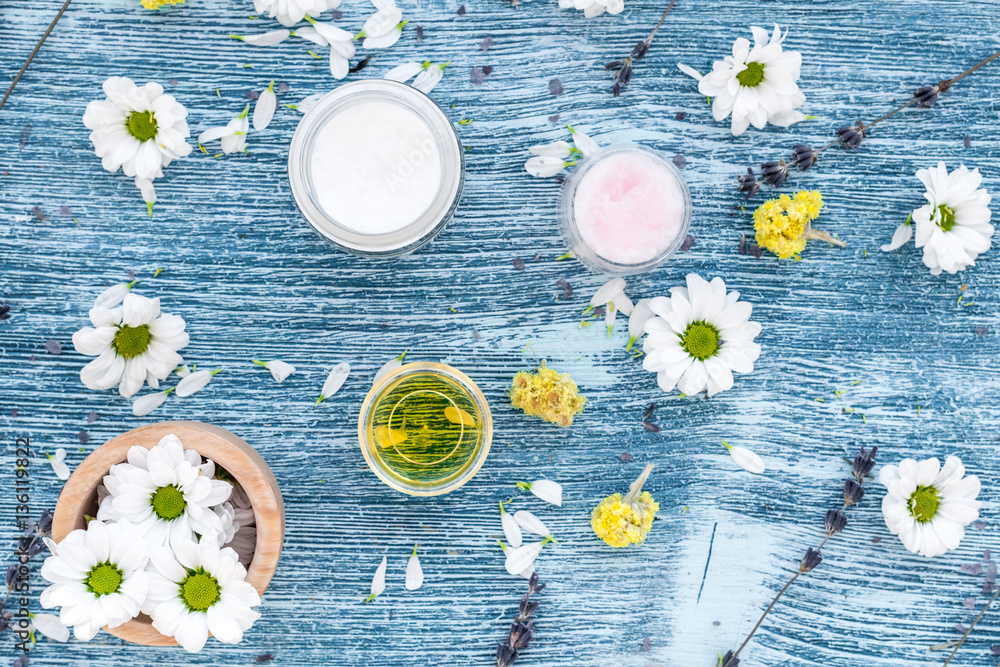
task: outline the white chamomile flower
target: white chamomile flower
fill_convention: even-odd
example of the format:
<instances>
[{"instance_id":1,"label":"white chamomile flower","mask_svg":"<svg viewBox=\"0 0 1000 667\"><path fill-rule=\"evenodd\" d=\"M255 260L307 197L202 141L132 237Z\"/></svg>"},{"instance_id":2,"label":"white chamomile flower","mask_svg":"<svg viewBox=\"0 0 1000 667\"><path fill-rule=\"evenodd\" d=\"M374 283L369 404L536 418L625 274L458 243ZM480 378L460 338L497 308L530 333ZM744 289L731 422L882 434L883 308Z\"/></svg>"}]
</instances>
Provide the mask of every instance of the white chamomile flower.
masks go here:
<instances>
[{"instance_id":1,"label":"white chamomile flower","mask_svg":"<svg viewBox=\"0 0 1000 667\"><path fill-rule=\"evenodd\" d=\"M885 464L879 472L878 480L888 488L882 502L882 510L886 524L892 534L898 535L905 547L910 551L928 557L940 555L957 548L965 534L965 526L978 519L981 503L976 500L980 490L980 481L976 475L965 476L965 468L956 456L948 456L943 467L936 458L923 460L903 459L898 466Z\"/></svg>"},{"instance_id":2,"label":"white chamomile flower","mask_svg":"<svg viewBox=\"0 0 1000 667\"><path fill-rule=\"evenodd\" d=\"M733 461L742 468L754 474L762 474L766 468L762 459L754 452L744 447L731 445L723 440L722 443L727 449Z\"/></svg>"},{"instance_id":3,"label":"white chamomile flower","mask_svg":"<svg viewBox=\"0 0 1000 667\"><path fill-rule=\"evenodd\" d=\"M272 79L268 88L261 92L255 103L253 117L253 127L255 131L264 131L270 123L276 110L277 102L277 98L274 92L274 82Z\"/></svg>"},{"instance_id":4,"label":"white chamomile flower","mask_svg":"<svg viewBox=\"0 0 1000 667\"><path fill-rule=\"evenodd\" d=\"M179 316L161 313L159 299L150 299L130 292L125 296L122 306L111 309L96 306L88 313L94 327L86 327L76 332L72 338L76 351L84 355L98 357L83 367L80 373L81 381L90 389L103 390L118 385L120 394L127 398L138 392L145 382L155 389L159 388L159 381L166 379L182 360L177 351L185 347L189 341L184 320Z\"/></svg>"},{"instance_id":5,"label":"white chamomile flower","mask_svg":"<svg viewBox=\"0 0 1000 667\"><path fill-rule=\"evenodd\" d=\"M292 33L286 29L281 29L261 34L253 35L246 35L230 34L230 37L254 46L272 46L282 42L288 38Z\"/></svg>"},{"instance_id":6,"label":"white chamomile flower","mask_svg":"<svg viewBox=\"0 0 1000 667\"><path fill-rule=\"evenodd\" d=\"M990 248L994 227L990 224L991 212L988 208L991 198L985 189L980 189L981 177L978 168L970 171L963 165L949 173L944 163L939 161L938 167L918 170L917 176L927 188L925 195L928 203L912 212L912 220L915 227L915 246L923 249L923 262L935 276L943 271L952 274L972 266L979 255Z\"/></svg>"},{"instance_id":7,"label":"white chamomile flower","mask_svg":"<svg viewBox=\"0 0 1000 667\"><path fill-rule=\"evenodd\" d=\"M265 13L270 17L274 18L282 25L290 28L307 17L318 17L322 12L332 9L336 9L340 4L340 0L254 0L255 11L261 14Z\"/></svg>"},{"instance_id":8,"label":"white chamomile flower","mask_svg":"<svg viewBox=\"0 0 1000 667\"><path fill-rule=\"evenodd\" d=\"M241 526L236 519L236 510L232 503L227 501L211 509L219 517L223 527L218 537L218 540L222 546L227 546L235 537Z\"/></svg>"},{"instance_id":9,"label":"white chamomile flower","mask_svg":"<svg viewBox=\"0 0 1000 667\"><path fill-rule=\"evenodd\" d=\"M562 501L562 486L554 481L542 479L531 482L517 482L516 484L519 489L523 491L528 491L544 501L561 507Z\"/></svg>"},{"instance_id":10,"label":"white chamomile flower","mask_svg":"<svg viewBox=\"0 0 1000 667\"><path fill-rule=\"evenodd\" d=\"M127 462L113 466L103 481L108 493L99 506L97 518L101 520L125 519L136 525L151 545L174 545L194 538L194 534L218 538L226 529L222 519L211 509L231 498L232 487L228 482L214 478L214 465L203 464L195 451L190 459L178 438L173 434L165 436L152 450L136 445L128 451Z\"/></svg>"},{"instance_id":11,"label":"white chamomile flower","mask_svg":"<svg viewBox=\"0 0 1000 667\"><path fill-rule=\"evenodd\" d=\"M279 360L264 361L253 359L252 362L269 370L273 378L277 383L281 383L297 369L293 366L283 361Z\"/></svg>"},{"instance_id":12,"label":"white chamomile flower","mask_svg":"<svg viewBox=\"0 0 1000 667\"><path fill-rule=\"evenodd\" d=\"M671 297L657 297L651 300L650 307L657 316L646 323L643 368L656 373L659 387L667 393L676 386L683 394L692 395L705 390L709 397L731 388L734 382L733 373L751 373L760 354L760 345L752 340L761 332L761 324L749 320L752 310L751 304L739 300L739 291L727 292L724 281L718 277L709 282L694 273L687 275L687 286L671 288Z\"/></svg>"},{"instance_id":13,"label":"white chamomile flower","mask_svg":"<svg viewBox=\"0 0 1000 667\"><path fill-rule=\"evenodd\" d=\"M329 65L331 73L336 79L344 79L349 71L349 61L355 54L354 36L349 32L329 23L318 22L310 18L307 18L318 37L322 38L330 48L329 59Z\"/></svg>"},{"instance_id":14,"label":"white chamomile flower","mask_svg":"<svg viewBox=\"0 0 1000 667\"><path fill-rule=\"evenodd\" d=\"M805 115L796 110L807 100L797 85L800 74L802 53L782 50L782 43L786 36L777 25L771 35L764 28L750 27L755 43L752 48L748 39L740 38L735 41L731 55L713 63L713 71L700 78L698 89L703 94L712 98L712 109L715 120L720 121L731 115L731 130L733 135L741 135L751 123L760 130L768 123L785 127L805 119ZM696 78L700 75L690 67L682 66L682 71Z\"/></svg>"},{"instance_id":15,"label":"white chamomile flower","mask_svg":"<svg viewBox=\"0 0 1000 667\"><path fill-rule=\"evenodd\" d=\"M600 15L606 12L613 15L621 13L624 9L624 0L559 0L559 8L571 8L579 10L583 10L586 18L592 18Z\"/></svg>"},{"instance_id":16,"label":"white chamomile flower","mask_svg":"<svg viewBox=\"0 0 1000 667\"><path fill-rule=\"evenodd\" d=\"M149 414L161 406L166 401L167 397L175 388L171 387L164 391L144 395L133 400L132 407L133 416L139 417L144 416Z\"/></svg>"},{"instance_id":17,"label":"white chamomile flower","mask_svg":"<svg viewBox=\"0 0 1000 667\"><path fill-rule=\"evenodd\" d=\"M34 629L50 639L59 642L67 642L69 639L69 629L56 615L39 613L41 614L30 614L30 619Z\"/></svg>"},{"instance_id":18,"label":"white chamomile flower","mask_svg":"<svg viewBox=\"0 0 1000 667\"><path fill-rule=\"evenodd\" d=\"M317 405L328 398L334 395L343 385L350 373L350 366L345 361L332 368L324 384L319 397L316 401Z\"/></svg>"},{"instance_id":19,"label":"white chamomile flower","mask_svg":"<svg viewBox=\"0 0 1000 667\"><path fill-rule=\"evenodd\" d=\"M239 562L236 552L230 548L219 548L216 536L203 536L197 544L191 540L181 541L172 548L158 547L151 550L148 596L142 610L152 618L153 627L164 635L173 636L189 653L202 650L210 632L221 643L238 644L245 633L261 615L254 609L261 601L258 592L246 580L246 569Z\"/></svg>"},{"instance_id":20,"label":"white chamomile flower","mask_svg":"<svg viewBox=\"0 0 1000 667\"><path fill-rule=\"evenodd\" d=\"M387 557L384 555L382 560L376 571L371 584L370 594L364 602L367 603L373 600L384 592L385 588L385 580L387 565Z\"/></svg>"},{"instance_id":21,"label":"white chamomile flower","mask_svg":"<svg viewBox=\"0 0 1000 667\"><path fill-rule=\"evenodd\" d=\"M129 282L123 282L114 284L105 289L95 300L94 307L113 308L121 304L126 296L139 281L135 280Z\"/></svg>"},{"instance_id":22,"label":"white chamomile flower","mask_svg":"<svg viewBox=\"0 0 1000 667\"><path fill-rule=\"evenodd\" d=\"M202 145L217 140L221 140L221 147L224 154L228 154L245 150L250 123L248 116L251 105L247 104L241 113L224 126L212 127L202 132L198 137L198 143Z\"/></svg>"},{"instance_id":23,"label":"white chamomile flower","mask_svg":"<svg viewBox=\"0 0 1000 667\"><path fill-rule=\"evenodd\" d=\"M555 540L551 533L542 521L532 513L524 510L520 510L514 514L514 518L518 526L536 535L551 538L554 542Z\"/></svg>"},{"instance_id":24,"label":"white chamomile flower","mask_svg":"<svg viewBox=\"0 0 1000 667\"><path fill-rule=\"evenodd\" d=\"M424 580L424 576L421 564L417 555L417 549L419 545L415 545L412 553L408 560L405 576L405 586L407 590L418 590L422 585Z\"/></svg>"},{"instance_id":25,"label":"white chamomile flower","mask_svg":"<svg viewBox=\"0 0 1000 667\"><path fill-rule=\"evenodd\" d=\"M98 157L102 157L102 165L108 172L116 172L120 167L127 176L135 178L137 186L163 176L162 171L171 161L187 155L193 149L186 141L190 131L186 121L187 111L172 95L165 94L161 85L151 82L140 88L132 80L122 77L111 77L102 84L107 99L91 101L87 106L83 118L84 125L92 130L90 137Z\"/></svg>"},{"instance_id":26,"label":"white chamomile flower","mask_svg":"<svg viewBox=\"0 0 1000 667\"><path fill-rule=\"evenodd\" d=\"M416 77L411 85L425 94L429 94L437 84L441 81L445 69L451 61L443 63L424 63L424 69Z\"/></svg>"},{"instance_id":27,"label":"white chamomile flower","mask_svg":"<svg viewBox=\"0 0 1000 667\"><path fill-rule=\"evenodd\" d=\"M65 462L66 452L65 448L57 448L53 454L46 454L47 457L56 475L59 479L64 481L68 479L70 475L69 468Z\"/></svg>"},{"instance_id":28,"label":"white chamomile flower","mask_svg":"<svg viewBox=\"0 0 1000 667\"><path fill-rule=\"evenodd\" d=\"M512 515L505 510L503 502L499 503L501 518L501 523L505 538L510 546L516 548L522 546L523 542L523 535L520 527Z\"/></svg>"},{"instance_id":29,"label":"white chamomile flower","mask_svg":"<svg viewBox=\"0 0 1000 667\"><path fill-rule=\"evenodd\" d=\"M189 373L184 376L176 386L176 395L179 397L188 397L201 390L205 387L214 376L223 370L222 368L214 370L202 370Z\"/></svg>"},{"instance_id":30,"label":"white chamomile flower","mask_svg":"<svg viewBox=\"0 0 1000 667\"><path fill-rule=\"evenodd\" d=\"M65 625L73 627L76 638L81 641L90 641L105 624L111 628L117 627L137 616L146 597L149 583L145 570L148 560L148 547L139 530L127 522L105 523L99 520L91 520L86 529L73 530L58 545L58 553L45 559L41 571L41 576L52 584L41 593L40 603L43 608L61 607L60 619Z\"/></svg>"}]
</instances>

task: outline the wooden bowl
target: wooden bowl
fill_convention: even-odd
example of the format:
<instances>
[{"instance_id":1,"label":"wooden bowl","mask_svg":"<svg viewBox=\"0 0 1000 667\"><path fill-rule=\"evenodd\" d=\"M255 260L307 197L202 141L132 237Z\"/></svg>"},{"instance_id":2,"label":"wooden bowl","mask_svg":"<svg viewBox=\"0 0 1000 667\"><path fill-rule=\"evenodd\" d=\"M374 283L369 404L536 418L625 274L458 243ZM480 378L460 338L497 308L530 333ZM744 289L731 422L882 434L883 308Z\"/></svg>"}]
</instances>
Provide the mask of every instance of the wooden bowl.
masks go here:
<instances>
[{"instance_id":1,"label":"wooden bowl","mask_svg":"<svg viewBox=\"0 0 1000 667\"><path fill-rule=\"evenodd\" d=\"M112 465L125 461L129 448L138 445L151 449L166 435L175 434L186 449L192 449L228 471L240 484L246 492L254 511L257 531L255 552L245 578L262 596L275 572L283 545L285 520L282 496L274 475L261 456L245 441L224 429L205 423L190 421L167 421L140 427L113 438L91 453L76 469L66 483L58 499L53 518L52 537L58 543L74 530L86 527L85 515L95 516L97 512L97 489ZM151 646L177 646L177 642L154 629L148 616L141 615L127 623L106 631L129 642Z\"/></svg>"}]
</instances>

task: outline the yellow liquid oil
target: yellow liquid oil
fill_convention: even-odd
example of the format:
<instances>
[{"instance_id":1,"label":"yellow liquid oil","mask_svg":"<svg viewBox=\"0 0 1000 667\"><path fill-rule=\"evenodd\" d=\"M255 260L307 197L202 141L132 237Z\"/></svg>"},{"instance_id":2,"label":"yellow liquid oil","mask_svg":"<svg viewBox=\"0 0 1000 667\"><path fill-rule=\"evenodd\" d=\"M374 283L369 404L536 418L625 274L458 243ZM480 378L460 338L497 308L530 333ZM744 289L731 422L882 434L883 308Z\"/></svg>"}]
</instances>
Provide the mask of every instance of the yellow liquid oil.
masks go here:
<instances>
[{"instance_id":1,"label":"yellow liquid oil","mask_svg":"<svg viewBox=\"0 0 1000 667\"><path fill-rule=\"evenodd\" d=\"M388 474L410 484L433 485L458 475L466 469L475 457L482 441L481 430L483 419L475 402L466 389L452 379L437 373L420 372L402 376L383 391L372 409L368 432L372 443L371 452Z\"/></svg>"}]
</instances>

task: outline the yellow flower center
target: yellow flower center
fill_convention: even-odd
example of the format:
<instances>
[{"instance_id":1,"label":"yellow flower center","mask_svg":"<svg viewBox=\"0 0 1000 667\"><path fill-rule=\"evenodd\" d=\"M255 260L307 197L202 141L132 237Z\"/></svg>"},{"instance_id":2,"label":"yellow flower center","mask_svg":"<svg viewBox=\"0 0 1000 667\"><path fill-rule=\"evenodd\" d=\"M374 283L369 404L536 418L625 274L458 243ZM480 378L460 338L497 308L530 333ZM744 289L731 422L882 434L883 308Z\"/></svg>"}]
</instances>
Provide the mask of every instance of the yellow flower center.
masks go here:
<instances>
[{"instance_id":1,"label":"yellow flower center","mask_svg":"<svg viewBox=\"0 0 1000 667\"><path fill-rule=\"evenodd\" d=\"M718 342L719 332L713 325L703 321L698 321L690 323L681 338L681 345L688 354L696 359L703 361L716 355L720 347Z\"/></svg>"},{"instance_id":2,"label":"yellow flower center","mask_svg":"<svg viewBox=\"0 0 1000 667\"><path fill-rule=\"evenodd\" d=\"M943 204L938 206L938 217L937 224L944 232L948 232L955 226L955 217L954 210L945 204Z\"/></svg>"},{"instance_id":3,"label":"yellow flower center","mask_svg":"<svg viewBox=\"0 0 1000 667\"><path fill-rule=\"evenodd\" d=\"M168 521L174 520L182 515L186 507L186 502L182 492L175 486L169 485L160 487L151 495L151 504L154 512L161 520Z\"/></svg>"},{"instance_id":4,"label":"yellow flower center","mask_svg":"<svg viewBox=\"0 0 1000 667\"><path fill-rule=\"evenodd\" d=\"M111 342L111 346L118 356L126 359L130 359L138 356L145 352L152 338L148 325L141 325L137 327L133 327L126 325L121 326Z\"/></svg>"},{"instance_id":5,"label":"yellow flower center","mask_svg":"<svg viewBox=\"0 0 1000 667\"><path fill-rule=\"evenodd\" d=\"M98 597L111 594L118 592L123 580L124 576L121 570L109 562L104 562L93 567L86 578L85 583L87 590Z\"/></svg>"},{"instance_id":6,"label":"yellow flower center","mask_svg":"<svg viewBox=\"0 0 1000 667\"><path fill-rule=\"evenodd\" d=\"M737 78L740 84L745 87L756 87L764 80L764 65L758 62L754 61L746 64L746 69L737 74Z\"/></svg>"},{"instance_id":7,"label":"yellow flower center","mask_svg":"<svg viewBox=\"0 0 1000 667\"><path fill-rule=\"evenodd\" d=\"M144 142L155 137L157 133L158 126L152 111L132 111L126 121L126 127L131 135L141 142Z\"/></svg>"},{"instance_id":8,"label":"yellow flower center","mask_svg":"<svg viewBox=\"0 0 1000 667\"><path fill-rule=\"evenodd\" d=\"M911 514L918 523L928 523L936 516L940 502L940 498L937 489L932 486L918 486L908 500L908 508Z\"/></svg>"},{"instance_id":9,"label":"yellow flower center","mask_svg":"<svg viewBox=\"0 0 1000 667\"><path fill-rule=\"evenodd\" d=\"M180 584L180 597L189 611L196 612L204 612L220 601L220 587L218 581L201 567L196 570L190 571L188 575Z\"/></svg>"}]
</instances>

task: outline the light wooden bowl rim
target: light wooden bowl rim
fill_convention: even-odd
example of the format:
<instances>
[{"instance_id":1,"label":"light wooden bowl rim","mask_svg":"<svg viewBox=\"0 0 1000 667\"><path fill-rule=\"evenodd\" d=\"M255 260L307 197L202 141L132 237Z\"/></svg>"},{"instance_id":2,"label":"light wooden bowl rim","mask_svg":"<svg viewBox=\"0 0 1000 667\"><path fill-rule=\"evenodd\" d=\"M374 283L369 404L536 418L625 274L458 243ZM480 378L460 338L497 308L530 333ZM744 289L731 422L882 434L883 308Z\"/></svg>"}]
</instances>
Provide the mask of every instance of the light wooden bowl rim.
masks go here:
<instances>
[{"instance_id":1,"label":"light wooden bowl rim","mask_svg":"<svg viewBox=\"0 0 1000 667\"><path fill-rule=\"evenodd\" d=\"M95 502L97 488L112 465L125 461L128 449L136 445L152 448L166 435L173 434L180 439L185 449L192 449L222 467L236 479L246 492L254 511L257 531L255 552L245 578L262 596L274 575L283 545L285 520L283 500L276 478L260 454L241 438L217 426L195 421L166 421L143 426L114 437L92 452L76 469L66 483L57 502L52 523L52 537L58 543L72 531L86 527L85 515ZM147 617L141 616L115 628L104 630L129 642L151 646L177 646L177 641L156 631Z\"/></svg>"}]
</instances>

